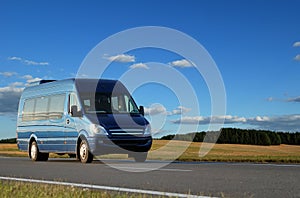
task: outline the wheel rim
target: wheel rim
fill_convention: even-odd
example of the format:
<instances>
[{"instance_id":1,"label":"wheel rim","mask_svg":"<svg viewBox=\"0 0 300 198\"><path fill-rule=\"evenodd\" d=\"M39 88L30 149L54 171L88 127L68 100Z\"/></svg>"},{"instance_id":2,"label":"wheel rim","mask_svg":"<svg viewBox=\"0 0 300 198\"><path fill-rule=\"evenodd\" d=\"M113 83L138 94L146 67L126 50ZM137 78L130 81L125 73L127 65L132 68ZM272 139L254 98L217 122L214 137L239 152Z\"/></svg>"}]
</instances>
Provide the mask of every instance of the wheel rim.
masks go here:
<instances>
[{"instance_id":1,"label":"wheel rim","mask_svg":"<svg viewBox=\"0 0 300 198\"><path fill-rule=\"evenodd\" d=\"M32 159L36 159L37 151L37 146L34 144L32 144L31 149L31 157Z\"/></svg>"},{"instance_id":2,"label":"wheel rim","mask_svg":"<svg viewBox=\"0 0 300 198\"><path fill-rule=\"evenodd\" d=\"M85 159L87 154L87 147L85 143L83 143L80 148L80 155L81 159Z\"/></svg>"}]
</instances>

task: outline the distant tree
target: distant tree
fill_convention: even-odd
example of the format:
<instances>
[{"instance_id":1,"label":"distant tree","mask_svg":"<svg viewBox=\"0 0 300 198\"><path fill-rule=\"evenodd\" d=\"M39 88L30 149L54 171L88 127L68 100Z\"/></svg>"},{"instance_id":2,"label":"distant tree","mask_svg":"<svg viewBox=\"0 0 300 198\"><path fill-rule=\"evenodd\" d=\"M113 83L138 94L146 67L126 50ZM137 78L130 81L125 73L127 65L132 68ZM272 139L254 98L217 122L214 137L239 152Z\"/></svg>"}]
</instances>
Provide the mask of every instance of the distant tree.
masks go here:
<instances>
[{"instance_id":1,"label":"distant tree","mask_svg":"<svg viewBox=\"0 0 300 198\"><path fill-rule=\"evenodd\" d=\"M272 132L268 131L266 132L270 139L271 143L271 145L280 145L281 143L281 139L279 134L275 132Z\"/></svg>"},{"instance_id":2,"label":"distant tree","mask_svg":"<svg viewBox=\"0 0 300 198\"><path fill-rule=\"evenodd\" d=\"M166 135L168 136L164 136L159 139L163 140L171 140L176 136L174 135Z\"/></svg>"},{"instance_id":3,"label":"distant tree","mask_svg":"<svg viewBox=\"0 0 300 198\"><path fill-rule=\"evenodd\" d=\"M11 143L12 144L13 143L17 143L16 138L11 138L9 139L4 139L0 140L0 143Z\"/></svg>"},{"instance_id":4,"label":"distant tree","mask_svg":"<svg viewBox=\"0 0 300 198\"><path fill-rule=\"evenodd\" d=\"M206 134L206 132L197 132L195 135L194 140L192 141L197 142L203 142L204 138Z\"/></svg>"},{"instance_id":5,"label":"distant tree","mask_svg":"<svg viewBox=\"0 0 300 198\"><path fill-rule=\"evenodd\" d=\"M300 134L298 131L295 135L295 143L296 145L300 145Z\"/></svg>"},{"instance_id":6,"label":"distant tree","mask_svg":"<svg viewBox=\"0 0 300 198\"><path fill-rule=\"evenodd\" d=\"M216 142L220 144L241 144L264 145L272 145L289 144L300 145L300 132L294 133L280 132L276 132L264 130L245 129L229 128L222 128L219 135L218 131L204 132L199 132L186 134L174 135L168 135L161 138L161 139L170 140L174 139L179 140L199 142L204 142L204 138L206 142Z\"/></svg>"},{"instance_id":7,"label":"distant tree","mask_svg":"<svg viewBox=\"0 0 300 198\"><path fill-rule=\"evenodd\" d=\"M267 133L263 132L259 132L258 135L258 145L263 145L267 146L271 145L271 142L269 136L268 137Z\"/></svg>"}]
</instances>

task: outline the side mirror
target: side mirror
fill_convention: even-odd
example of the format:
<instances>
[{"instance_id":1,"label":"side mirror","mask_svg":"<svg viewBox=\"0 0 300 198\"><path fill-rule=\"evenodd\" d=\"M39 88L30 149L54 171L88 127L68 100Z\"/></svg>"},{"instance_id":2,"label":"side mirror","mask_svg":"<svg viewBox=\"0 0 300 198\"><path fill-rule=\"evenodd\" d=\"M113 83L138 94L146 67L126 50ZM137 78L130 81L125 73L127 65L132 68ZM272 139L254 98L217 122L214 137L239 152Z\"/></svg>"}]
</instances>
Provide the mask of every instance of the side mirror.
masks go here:
<instances>
[{"instance_id":1,"label":"side mirror","mask_svg":"<svg viewBox=\"0 0 300 198\"><path fill-rule=\"evenodd\" d=\"M144 107L142 106L140 106L139 109L140 115L141 113L144 117Z\"/></svg>"},{"instance_id":2,"label":"side mirror","mask_svg":"<svg viewBox=\"0 0 300 198\"><path fill-rule=\"evenodd\" d=\"M80 111L78 111L78 107L76 105L72 105L74 106L71 106L71 113L72 117L82 117L82 112Z\"/></svg>"}]
</instances>

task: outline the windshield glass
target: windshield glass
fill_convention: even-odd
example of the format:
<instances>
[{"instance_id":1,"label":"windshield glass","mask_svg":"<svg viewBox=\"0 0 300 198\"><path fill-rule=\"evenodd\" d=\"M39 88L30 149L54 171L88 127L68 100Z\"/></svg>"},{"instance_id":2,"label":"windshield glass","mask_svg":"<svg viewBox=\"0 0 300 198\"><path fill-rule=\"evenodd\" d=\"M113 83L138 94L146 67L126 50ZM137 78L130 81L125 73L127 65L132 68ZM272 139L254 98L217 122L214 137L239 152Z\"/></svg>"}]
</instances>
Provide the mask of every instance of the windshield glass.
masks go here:
<instances>
[{"instance_id":1,"label":"windshield glass","mask_svg":"<svg viewBox=\"0 0 300 198\"><path fill-rule=\"evenodd\" d=\"M132 98L125 93L122 93L111 95L111 93L80 93L80 96L83 107L85 113L100 113L105 114L120 113L124 113L137 114L140 112L139 111L135 103Z\"/></svg>"}]
</instances>

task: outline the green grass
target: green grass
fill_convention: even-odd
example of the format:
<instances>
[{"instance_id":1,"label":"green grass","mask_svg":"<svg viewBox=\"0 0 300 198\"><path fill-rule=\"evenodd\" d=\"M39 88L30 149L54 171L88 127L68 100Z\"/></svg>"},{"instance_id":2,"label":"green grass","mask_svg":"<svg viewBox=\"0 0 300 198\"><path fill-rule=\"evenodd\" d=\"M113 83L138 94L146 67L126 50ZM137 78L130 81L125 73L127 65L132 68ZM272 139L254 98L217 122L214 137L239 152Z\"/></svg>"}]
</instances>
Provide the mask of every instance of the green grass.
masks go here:
<instances>
[{"instance_id":1,"label":"green grass","mask_svg":"<svg viewBox=\"0 0 300 198\"><path fill-rule=\"evenodd\" d=\"M141 194L134 194L130 193L105 191L86 189L88 188L80 188L68 186L56 185L42 184L25 182L11 181L4 181L0 180L0 192L1 198L20 197L24 198L28 197L41 197L45 198L49 197L64 198L75 198L79 197L102 198L125 198L130 197L134 198L136 197L140 198L149 197L153 197L153 196Z\"/></svg>"}]
</instances>

